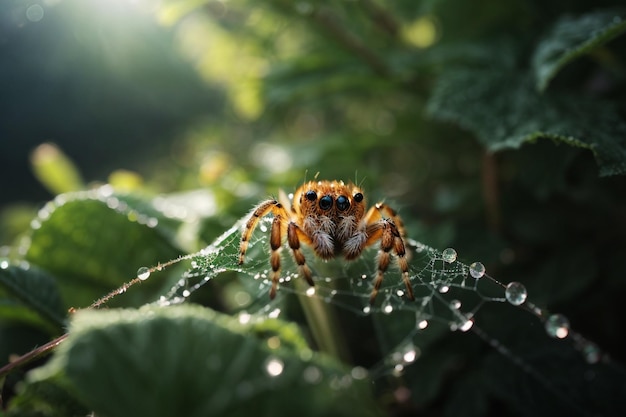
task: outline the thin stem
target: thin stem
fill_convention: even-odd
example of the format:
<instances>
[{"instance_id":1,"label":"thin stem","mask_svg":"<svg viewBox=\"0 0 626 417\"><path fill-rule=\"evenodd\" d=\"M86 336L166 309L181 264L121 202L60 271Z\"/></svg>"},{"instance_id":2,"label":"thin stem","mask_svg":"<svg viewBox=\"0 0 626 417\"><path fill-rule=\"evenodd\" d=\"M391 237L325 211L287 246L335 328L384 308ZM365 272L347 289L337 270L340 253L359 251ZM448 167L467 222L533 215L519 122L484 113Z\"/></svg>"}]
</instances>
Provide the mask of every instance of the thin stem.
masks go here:
<instances>
[{"instance_id":1,"label":"thin stem","mask_svg":"<svg viewBox=\"0 0 626 417\"><path fill-rule=\"evenodd\" d=\"M310 297L305 294L307 285L301 280L295 280L294 283L298 290L297 292L299 300L316 343L321 351L333 356L344 363L351 363L351 357L345 344L345 340L342 336L335 311L331 308L329 303L324 302L321 298L316 296Z\"/></svg>"},{"instance_id":2,"label":"thin stem","mask_svg":"<svg viewBox=\"0 0 626 417\"><path fill-rule=\"evenodd\" d=\"M47 354L51 353L52 349L56 348L59 345L67 338L68 334L69 333L65 333L57 338L27 353L12 361L6 365L0 368L0 378L2 378L8 374L14 369L18 368L27 364Z\"/></svg>"}]
</instances>

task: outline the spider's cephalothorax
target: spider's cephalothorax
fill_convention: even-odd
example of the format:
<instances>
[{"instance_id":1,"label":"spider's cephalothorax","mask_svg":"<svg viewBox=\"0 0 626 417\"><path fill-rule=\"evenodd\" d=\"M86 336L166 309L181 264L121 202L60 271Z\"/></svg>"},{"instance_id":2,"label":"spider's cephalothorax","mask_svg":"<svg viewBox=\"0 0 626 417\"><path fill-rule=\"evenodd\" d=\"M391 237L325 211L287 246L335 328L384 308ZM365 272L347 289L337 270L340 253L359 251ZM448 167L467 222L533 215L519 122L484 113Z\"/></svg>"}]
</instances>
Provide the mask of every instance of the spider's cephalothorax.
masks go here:
<instances>
[{"instance_id":1,"label":"spider's cephalothorax","mask_svg":"<svg viewBox=\"0 0 626 417\"><path fill-rule=\"evenodd\" d=\"M380 240L378 271L370 298L370 303L374 302L391 259L390 252L394 251L410 299L414 298L410 281L404 241L404 229L401 220L394 210L382 203L378 203L367 210L364 196L361 190L354 184L345 184L341 181L310 181L296 190L291 202L286 198L264 201L254 208L242 234L240 249L239 265L243 263L250 238L260 218L270 213L274 215L270 235L272 282L270 297L275 297L280 275L280 257L279 252L284 235L292 252L301 276L305 278L310 285L314 285L311 271L300 248L302 242L309 245L317 256L327 259L340 255L349 260L357 258L365 248Z\"/></svg>"}]
</instances>

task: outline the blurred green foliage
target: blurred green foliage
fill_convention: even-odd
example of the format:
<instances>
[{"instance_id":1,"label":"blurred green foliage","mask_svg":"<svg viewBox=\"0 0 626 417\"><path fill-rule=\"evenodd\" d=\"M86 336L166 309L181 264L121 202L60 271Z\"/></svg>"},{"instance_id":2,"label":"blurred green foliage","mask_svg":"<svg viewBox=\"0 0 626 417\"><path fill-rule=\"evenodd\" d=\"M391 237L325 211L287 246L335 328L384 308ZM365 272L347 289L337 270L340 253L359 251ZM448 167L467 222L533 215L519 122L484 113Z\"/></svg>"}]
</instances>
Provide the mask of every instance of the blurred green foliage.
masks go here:
<instances>
[{"instance_id":1,"label":"blurred green foliage","mask_svg":"<svg viewBox=\"0 0 626 417\"><path fill-rule=\"evenodd\" d=\"M228 0L92 1L69 0L46 3L43 20L35 20L26 3L15 0L0 5L3 61L14 63L0 68L6 97L0 117L0 158L4 171L2 187L7 204L0 216L0 239L7 268L0 269L0 364L64 332L58 316L69 307L82 307L132 278L138 267L165 262L182 253L198 250L232 225L258 201L314 177L361 182L371 203L382 198L398 208L411 237L437 248L454 247L464 261L480 259L497 280L523 282L535 303L567 315L575 328L610 354L615 361L584 368L569 354L560 354L558 361L546 362L547 352L561 351L527 316L484 311L476 320L492 340L500 341L555 383L548 387L477 338L468 341L451 332L430 333L422 342L422 356L402 377L376 381L371 395L358 386L354 391L388 415L624 415L624 313L620 310L626 291L623 261L626 257L626 81L626 12L619 2L454 0L309 2ZM131 312L132 320L115 319L113 312L96 325L77 320L77 335L54 363L15 398L13 411L55 415L95 408L109 415L127 415L121 395L93 384L103 371L80 374L72 366L87 359L70 354L84 344L107 356L102 339L117 341L135 325L138 340L153 331ZM47 166L66 181L43 180L52 195L81 187L81 176L66 162L72 159L92 186L110 182L106 199L91 191L59 195L31 224L23 220L37 210L16 200L42 200L40 190L30 196L13 182L27 160L26 151L51 140L70 156ZM387 352L390 343L410 332L400 315L371 321L340 316L355 365L367 367ZM208 318L197 311L183 311L191 331L183 337L195 339L195 326L234 336L227 319ZM195 301L232 314L227 297L232 279L211 284L212 294ZM153 282L132 290L133 296L114 300L116 305L137 307L160 292ZM154 353L155 369L144 378L158 378L178 358L161 345ZM296 388L278 387L268 400L287 395L284 412L310 400ZM175 333L177 322L159 311L164 338ZM331 401L309 410L311 414L347 411ZM137 365L128 354L134 347L115 345L116 358ZM12 373L4 385L4 398L12 398L18 374ZM224 389L235 389L247 374L236 381L226 373ZM580 402L568 407L558 396L570 392ZM163 289L181 274L172 269L164 274ZM334 363L322 372L349 374ZM101 405L117 400L125 414ZM298 347L280 357L292 358L303 352ZM225 346L216 353L226 360L231 351ZM306 329L308 323L296 314L293 320Z\"/></svg>"}]
</instances>

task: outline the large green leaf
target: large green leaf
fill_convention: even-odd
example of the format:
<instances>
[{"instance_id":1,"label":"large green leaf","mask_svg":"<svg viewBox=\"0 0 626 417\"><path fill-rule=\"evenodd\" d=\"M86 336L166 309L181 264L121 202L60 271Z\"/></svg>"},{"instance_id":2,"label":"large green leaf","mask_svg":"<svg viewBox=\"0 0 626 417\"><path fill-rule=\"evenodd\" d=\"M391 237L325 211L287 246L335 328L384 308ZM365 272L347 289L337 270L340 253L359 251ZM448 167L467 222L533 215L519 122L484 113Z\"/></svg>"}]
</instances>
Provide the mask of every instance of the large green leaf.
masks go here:
<instances>
[{"instance_id":1,"label":"large green leaf","mask_svg":"<svg viewBox=\"0 0 626 417\"><path fill-rule=\"evenodd\" d=\"M429 113L436 119L453 122L471 131L491 151L518 148L525 143L541 138L549 138L574 146L592 150L600 169L600 175L607 176L626 173L626 124L614 105L610 102L583 98L578 96L552 93L540 94L536 92L529 77L512 71L476 70L449 71L441 76L428 104Z\"/></svg>"},{"instance_id":2,"label":"large green leaf","mask_svg":"<svg viewBox=\"0 0 626 417\"><path fill-rule=\"evenodd\" d=\"M154 417L179 415L188 417L213 415L228 416L256 415L345 416L351 415L368 416L378 415L366 380L353 378L349 369L324 356L312 353L305 345L302 337L295 326L277 321L255 323L255 319L245 322L192 305L166 308L146 308L136 310L81 311L74 317L68 338L58 350L50 363L34 374L34 381L57 381L98 414L116 417L145 415Z\"/></svg>"},{"instance_id":3,"label":"large green leaf","mask_svg":"<svg viewBox=\"0 0 626 417\"><path fill-rule=\"evenodd\" d=\"M565 16L558 20L544 38L539 43L532 58L532 62L536 83L536 88L541 91L545 90L552 79L564 66L581 56L587 54L597 47L626 32L626 9L598 11L582 15L577 17Z\"/></svg>"},{"instance_id":4,"label":"large green leaf","mask_svg":"<svg viewBox=\"0 0 626 417\"><path fill-rule=\"evenodd\" d=\"M180 253L174 240L171 220L153 210L148 210L149 203L137 198L126 198L101 191L60 195L41 210L38 219L33 221L33 229L26 257L31 262L51 272L57 277L64 300L69 306L80 307L86 306L112 289L134 278L139 267L153 265L175 257ZM133 296L139 297L140 293L134 291ZM141 294L148 295L144 289Z\"/></svg>"},{"instance_id":5,"label":"large green leaf","mask_svg":"<svg viewBox=\"0 0 626 417\"><path fill-rule=\"evenodd\" d=\"M9 265L5 268L0 268L0 288L4 289L6 296L0 292L0 319L15 320L29 322L41 322L46 328L50 325L59 329L64 325L65 309L63 305L57 285L53 277L38 268L25 264L20 265ZM34 318L32 313L37 313Z\"/></svg>"}]
</instances>

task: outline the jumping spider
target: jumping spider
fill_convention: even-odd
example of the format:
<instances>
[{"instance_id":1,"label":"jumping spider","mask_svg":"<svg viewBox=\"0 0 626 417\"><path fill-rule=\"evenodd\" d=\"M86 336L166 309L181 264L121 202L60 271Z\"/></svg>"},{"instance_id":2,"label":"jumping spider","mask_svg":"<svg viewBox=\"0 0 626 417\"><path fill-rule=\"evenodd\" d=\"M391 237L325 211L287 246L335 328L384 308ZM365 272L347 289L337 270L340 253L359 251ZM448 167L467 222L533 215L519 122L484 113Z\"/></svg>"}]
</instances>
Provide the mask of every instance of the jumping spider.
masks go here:
<instances>
[{"instance_id":1,"label":"jumping spider","mask_svg":"<svg viewBox=\"0 0 626 417\"><path fill-rule=\"evenodd\" d=\"M299 269L299 273L312 287L314 284L311 271L300 248L302 243L309 245L316 255L326 260L342 254L346 260L353 260L360 256L365 248L379 241L378 269L370 299L370 305L374 302L389 264L391 250L395 253L409 299L413 300L414 296L409 277L409 269L403 237L405 233L401 219L392 208L380 202L366 211L365 197L359 187L353 184L345 184L341 181L310 181L298 188L294 194L291 203L285 196L279 201L271 199L262 202L254 208L242 234L240 245L239 265L243 263L251 235L261 218L272 212L273 218L270 235L270 244L271 250L270 263L272 268L270 298L275 297L280 275L280 266L281 260L279 252L284 234Z\"/></svg>"}]
</instances>

